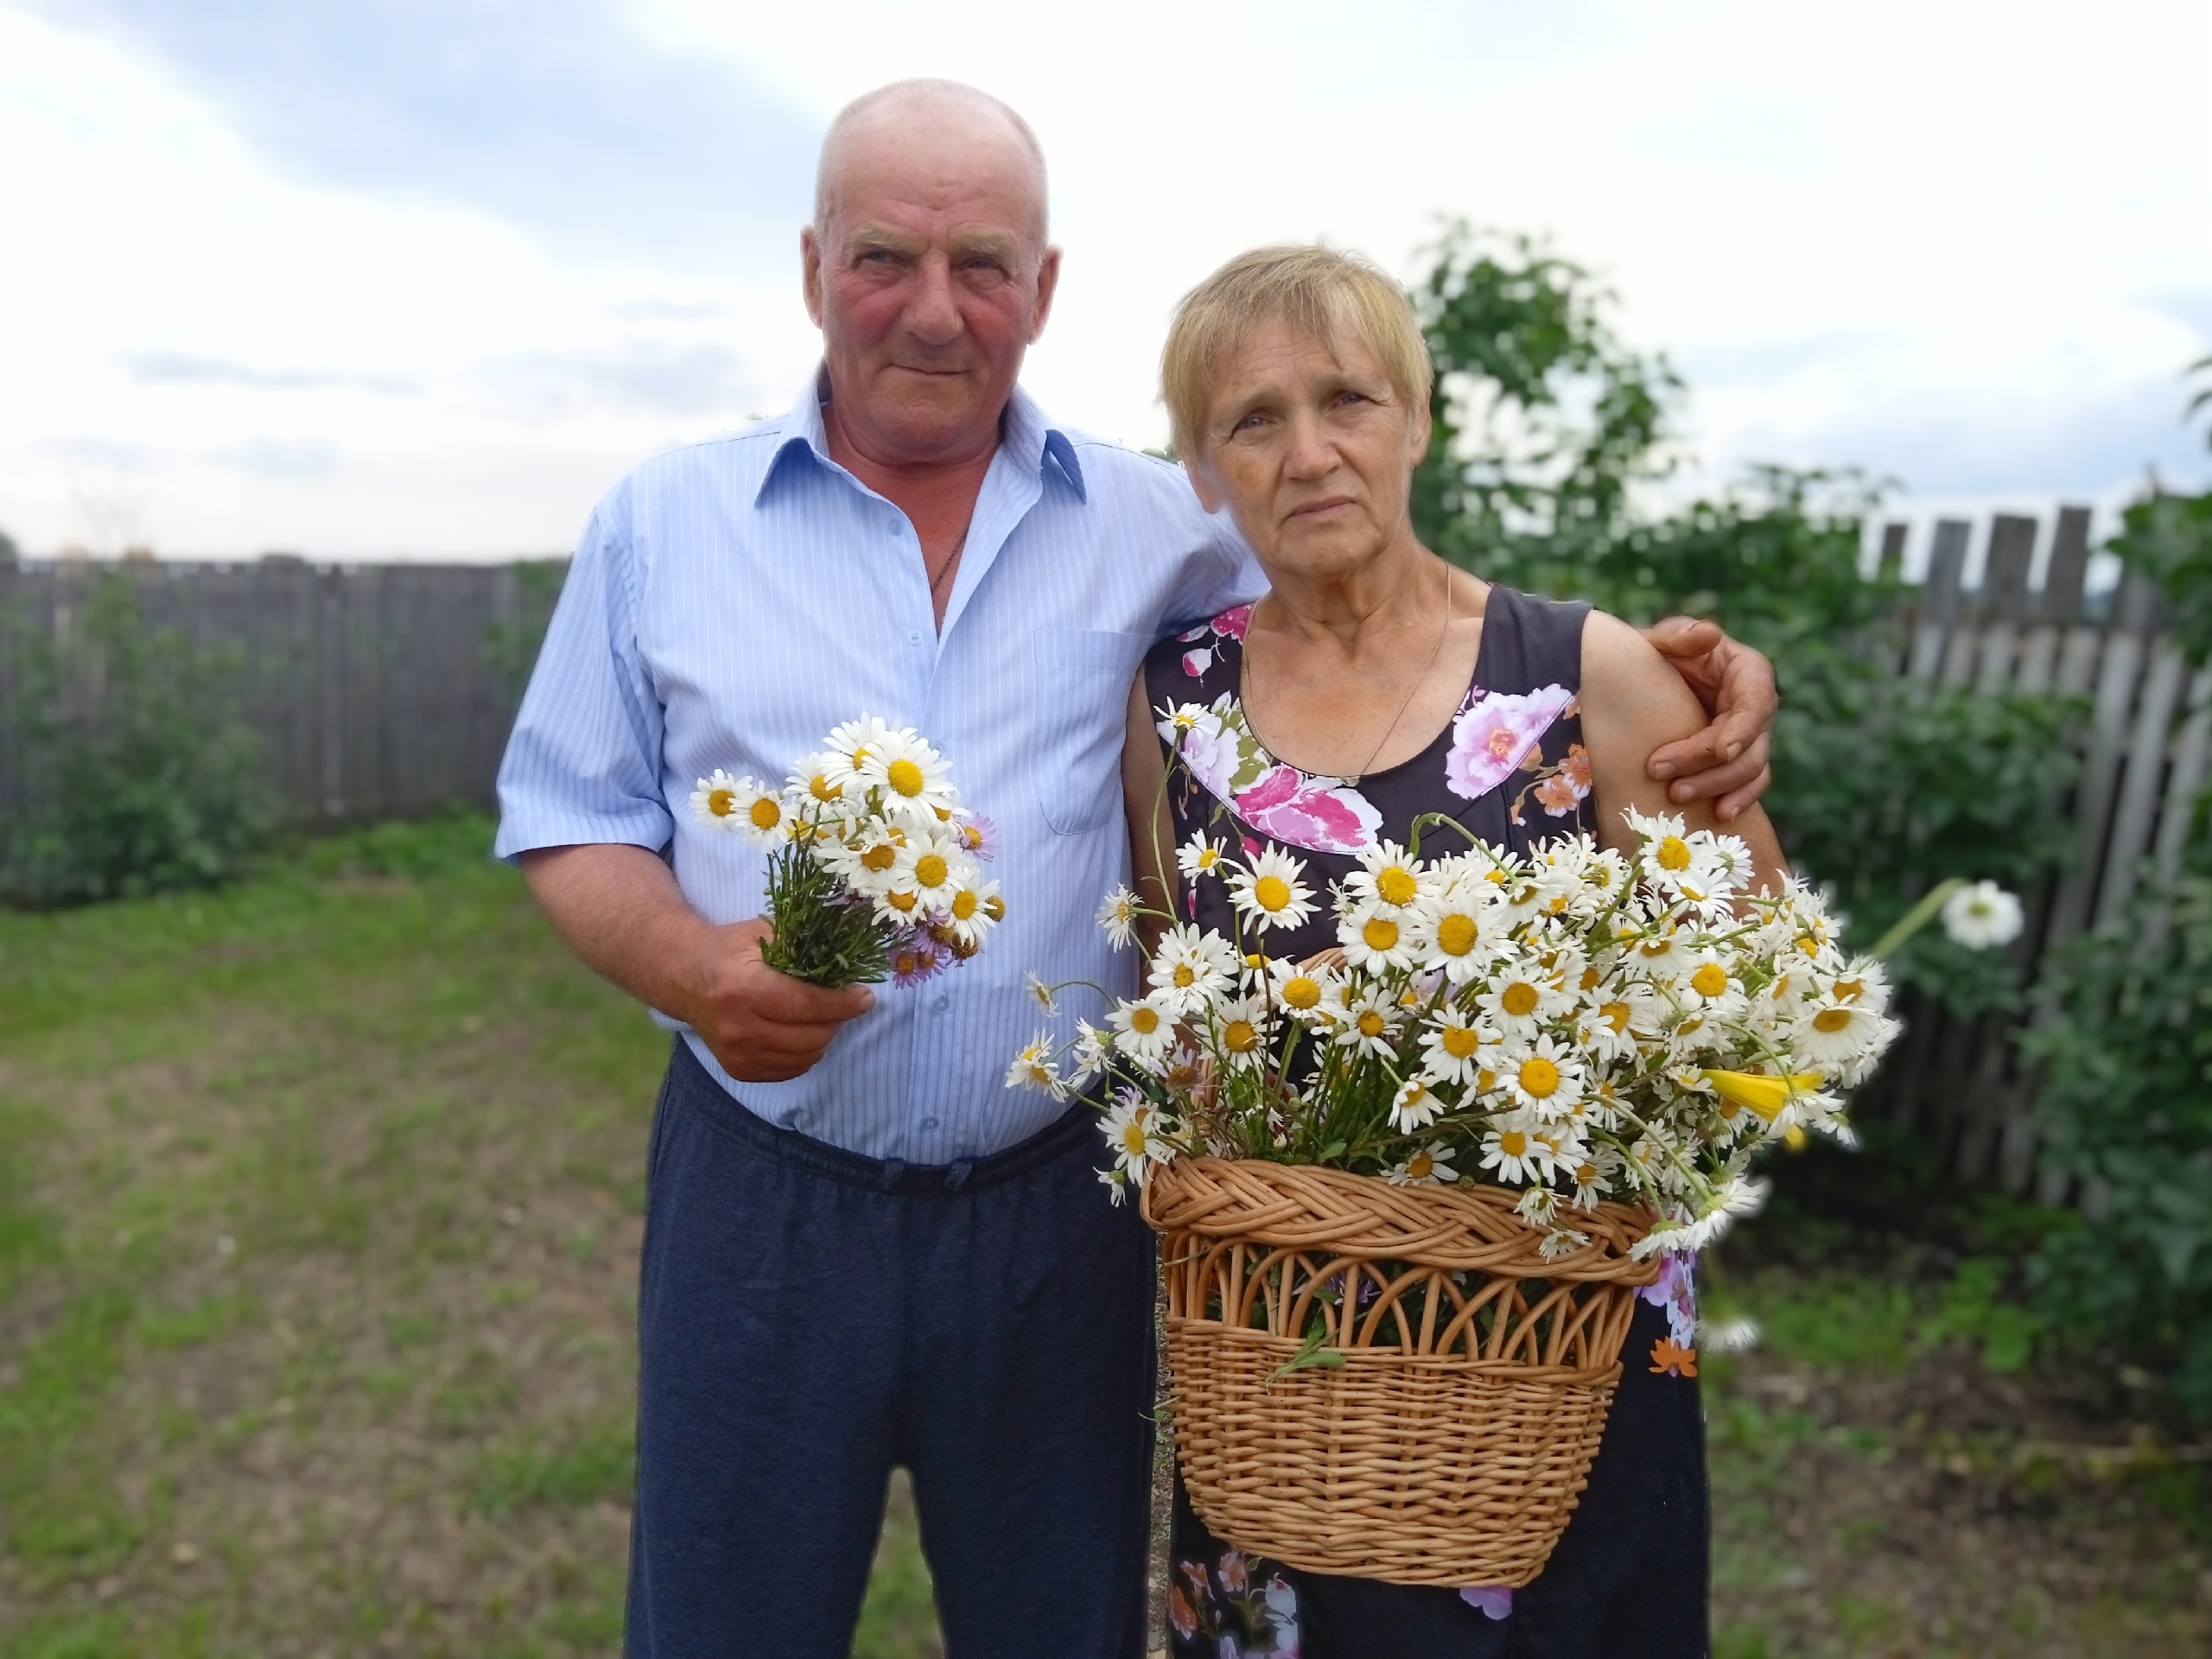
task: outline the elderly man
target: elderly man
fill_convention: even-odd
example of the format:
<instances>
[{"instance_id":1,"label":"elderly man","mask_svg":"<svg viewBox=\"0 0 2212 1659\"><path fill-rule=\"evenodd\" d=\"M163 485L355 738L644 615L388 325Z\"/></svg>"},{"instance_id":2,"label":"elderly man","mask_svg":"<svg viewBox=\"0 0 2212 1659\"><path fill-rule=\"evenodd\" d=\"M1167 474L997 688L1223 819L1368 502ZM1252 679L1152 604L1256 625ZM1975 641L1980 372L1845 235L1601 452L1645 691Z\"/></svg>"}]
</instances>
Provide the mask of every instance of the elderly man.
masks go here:
<instances>
[{"instance_id":1,"label":"elderly man","mask_svg":"<svg viewBox=\"0 0 2212 1659\"><path fill-rule=\"evenodd\" d=\"M801 234L806 304L824 337L824 366L787 416L647 461L606 497L586 529L502 768L500 853L520 858L535 893L572 948L679 1033L653 1128L640 1316L639 1464L627 1634L630 1654L832 1656L848 1651L893 1465L910 1467L949 1649L956 1656L1129 1656L1141 1650L1153 1396L1151 1242L1132 1211L1105 1202L1090 1112L1000 1086L1005 1063L1039 1021L1023 975L1122 986L1131 975L1090 923L1098 899L1129 868L1117 769L1127 687L1154 639L1256 591L1247 556L1171 467L1052 424L1016 386L1025 352L1046 323L1060 266L1046 237L1045 165L1029 127L995 99L949 83L910 82L869 94L839 116L823 147L815 222ZM948 753L965 800L996 821L1009 918L981 957L922 988L825 990L780 976L760 960L763 857L674 807L712 767L778 779L834 725L864 711L918 726ZM1687 774L1678 791L1758 794L1772 688L1764 661L1684 626L1671 652L1730 715L1655 764Z\"/></svg>"}]
</instances>

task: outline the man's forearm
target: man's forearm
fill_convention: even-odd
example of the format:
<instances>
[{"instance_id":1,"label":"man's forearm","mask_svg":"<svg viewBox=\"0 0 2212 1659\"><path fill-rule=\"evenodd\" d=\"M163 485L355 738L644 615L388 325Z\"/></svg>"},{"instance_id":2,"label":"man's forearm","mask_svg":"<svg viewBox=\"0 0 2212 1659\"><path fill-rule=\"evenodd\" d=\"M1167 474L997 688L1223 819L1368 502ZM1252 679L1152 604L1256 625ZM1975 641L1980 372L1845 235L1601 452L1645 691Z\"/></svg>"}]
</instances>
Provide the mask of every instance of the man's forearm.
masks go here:
<instances>
[{"instance_id":1,"label":"man's forearm","mask_svg":"<svg viewBox=\"0 0 2212 1659\"><path fill-rule=\"evenodd\" d=\"M658 855L639 847L619 844L588 844L543 849L523 855L522 866L533 895L570 949L586 963L650 1007L688 1021L696 989L690 970L711 926L690 907L668 867Z\"/></svg>"}]
</instances>

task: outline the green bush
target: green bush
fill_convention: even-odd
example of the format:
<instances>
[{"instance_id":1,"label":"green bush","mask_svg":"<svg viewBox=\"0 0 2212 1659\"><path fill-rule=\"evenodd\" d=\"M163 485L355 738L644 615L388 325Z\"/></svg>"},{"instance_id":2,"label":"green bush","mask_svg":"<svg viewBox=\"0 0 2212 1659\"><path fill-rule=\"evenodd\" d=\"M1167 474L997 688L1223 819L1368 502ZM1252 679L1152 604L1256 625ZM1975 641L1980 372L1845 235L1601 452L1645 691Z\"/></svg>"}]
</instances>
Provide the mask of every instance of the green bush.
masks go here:
<instances>
[{"instance_id":1,"label":"green bush","mask_svg":"<svg viewBox=\"0 0 2212 1659\"><path fill-rule=\"evenodd\" d=\"M274 802L257 770L258 738L236 716L226 689L235 664L227 654L195 649L176 630L149 626L130 578L111 569L96 579L79 619L79 639L66 654L43 632L10 618L20 671L10 719L32 809L0 841L0 894L18 904L57 905L214 885L236 875L275 823Z\"/></svg>"}]
</instances>

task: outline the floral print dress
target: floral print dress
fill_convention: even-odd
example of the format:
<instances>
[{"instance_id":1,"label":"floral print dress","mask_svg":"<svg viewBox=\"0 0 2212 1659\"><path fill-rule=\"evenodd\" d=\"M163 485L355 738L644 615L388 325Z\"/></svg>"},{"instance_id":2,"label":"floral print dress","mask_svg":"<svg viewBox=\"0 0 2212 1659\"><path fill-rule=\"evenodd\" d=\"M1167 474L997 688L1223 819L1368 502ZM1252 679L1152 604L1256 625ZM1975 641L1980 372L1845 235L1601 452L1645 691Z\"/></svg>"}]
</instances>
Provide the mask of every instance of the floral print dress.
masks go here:
<instances>
[{"instance_id":1,"label":"floral print dress","mask_svg":"<svg viewBox=\"0 0 2212 1659\"><path fill-rule=\"evenodd\" d=\"M1528 1586L1411 1587L1294 1569L1245 1552L1208 1533L1176 1480L1168 1604L1171 1645L1178 1659L1530 1659L1673 1658L1706 1654L1708 1535L1702 1419L1695 1378L1694 1287L1686 1264L1641 1294L1604 1440L1575 1513L1544 1572ZM1357 868L1355 855L1382 838L1406 842L1416 817L1444 812L1477 837L1524 855L1548 839L1598 827L1577 703L1585 606L1554 603L1491 586L1473 680L1453 720L1413 760L1353 781L1306 773L1271 756L1251 731L1240 703L1245 606L1155 647L1146 661L1146 690L1175 760L1168 795L1176 836L1235 835L1249 855L1286 848L1324 880L1340 880ZM1326 913L1270 943L1271 952L1300 960L1336 943ZM1222 884L1205 883L1185 900L1200 927L1232 930ZM1462 845L1447 828L1430 826L1423 843Z\"/></svg>"}]
</instances>

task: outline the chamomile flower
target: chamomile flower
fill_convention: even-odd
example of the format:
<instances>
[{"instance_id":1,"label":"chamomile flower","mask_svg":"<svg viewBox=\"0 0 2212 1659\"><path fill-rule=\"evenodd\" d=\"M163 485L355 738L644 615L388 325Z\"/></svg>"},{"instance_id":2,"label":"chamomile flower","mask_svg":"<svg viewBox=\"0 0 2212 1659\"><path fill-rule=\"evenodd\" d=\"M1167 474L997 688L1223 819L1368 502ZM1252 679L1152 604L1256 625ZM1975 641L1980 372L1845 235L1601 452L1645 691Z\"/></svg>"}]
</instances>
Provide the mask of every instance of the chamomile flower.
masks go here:
<instances>
[{"instance_id":1,"label":"chamomile flower","mask_svg":"<svg viewBox=\"0 0 2212 1659\"><path fill-rule=\"evenodd\" d=\"M696 817L713 827L736 831L741 824L741 799L750 795L755 786L750 779L734 778L718 766L706 778L699 779L690 801Z\"/></svg>"},{"instance_id":2,"label":"chamomile flower","mask_svg":"<svg viewBox=\"0 0 2212 1659\"><path fill-rule=\"evenodd\" d=\"M1156 995L1118 1005L1109 1018L1115 1033L1115 1049L1141 1066L1150 1068L1164 1058L1175 1041L1175 1009Z\"/></svg>"},{"instance_id":3,"label":"chamomile flower","mask_svg":"<svg viewBox=\"0 0 2212 1659\"><path fill-rule=\"evenodd\" d=\"M1005 909L996 882L979 878L972 865L964 865L956 869L944 907L944 925L952 931L958 944L971 948L979 947L992 928L1003 919Z\"/></svg>"},{"instance_id":4,"label":"chamomile flower","mask_svg":"<svg viewBox=\"0 0 2212 1659\"><path fill-rule=\"evenodd\" d=\"M1549 1150L1535 1138L1530 1127L1515 1117L1497 1122L1482 1141L1481 1168L1496 1170L1500 1182L1520 1185L1549 1179Z\"/></svg>"},{"instance_id":5,"label":"chamomile flower","mask_svg":"<svg viewBox=\"0 0 2212 1659\"><path fill-rule=\"evenodd\" d=\"M1267 1055L1268 1016L1264 1004L1253 997L1241 997L1221 1002L1214 1011L1213 1026L1219 1048L1231 1066L1242 1069L1255 1068L1264 1064Z\"/></svg>"},{"instance_id":6,"label":"chamomile flower","mask_svg":"<svg viewBox=\"0 0 2212 1659\"><path fill-rule=\"evenodd\" d=\"M791 771L787 782L793 794L804 797L810 810L842 816L864 809L856 787L849 793L846 783L849 773L842 757L829 750L805 758Z\"/></svg>"},{"instance_id":7,"label":"chamomile flower","mask_svg":"<svg viewBox=\"0 0 2212 1659\"><path fill-rule=\"evenodd\" d=\"M1065 1087L1055 1064L1051 1033L1040 1032L1017 1054L1007 1071L1005 1087L1011 1088L1027 1087L1039 1090L1058 1099L1065 1096Z\"/></svg>"},{"instance_id":8,"label":"chamomile flower","mask_svg":"<svg viewBox=\"0 0 2212 1659\"><path fill-rule=\"evenodd\" d=\"M1186 880L1195 881L1206 876L1221 874L1226 855L1223 842L1201 832L1195 833L1177 849L1178 868Z\"/></svg>"},{"instance_id":9,"label":"chamomile flower","mask_svg":"<svg viewBox=\"0 0 2212 1659\"><path fill-rule=\"evenodd\" d=\"M1484 1050L1496 1046L1497 1037L1456 1010L1448 1008L1437 1014L1422 1037L1421 1065L1436 1080L1473 1085L1484 1065Z\"/></svg>"},{"instance_id":10,"label":"chamomile flower","mask_svg":"<svg viewBox=\"0 0 2212 1659\"><path fill-rule=\"evenodd\" d=\"M723 818L724 823L757 846L780 847L791 840L793 821L784 797L748 778L739 779L734 811Z\"/></svg>"},{"instance_id":11,"label":"chamomile flower","mask_svg":"<svg viewBox=\"0 0 2212 1659\"><path fill-rule=\"evenodd\" d=\"M1037 1003L1046 1015L1053 1016L1058 1013L1056 988L1047 984L1033 970L1025 976L1024 990L1032 1001Z\"/></svg>"},{"instance_id":12,"label":"chamomile flower","mask_svg":"<svg viewBox=\"0 0 2212 1659\"><path fill-rule=\"evenodd\" d=\"M1431 1078L1417 1073L1406 1080L1394 1099L1391 1109L1391 1126L1400 1133L1408 1133L1427 1127L1446 1106L1433 1091Z\"/></svg>"},{"instance_id":13,"label":"chamomile flower","mask_svg":"<svg viewBox=\"0 0 2212 1659\"><path fill-rule=\"evenodd\" d=\"M1496 889L1479 888L1472 882L1458 882L1422 902L1414 924L1413 945L1423 967L1442 972L1453 986L1463 985L1481 976L1494 959L1500 934L1501 910L1485 896Z\"/></svg>"},{"instance_id":14,"label":"chamomile flower","mask_svg":"<svg viewBox=\"0 0 2212 1659\"><path fill-rule=\"evenodd\" d=\"M1387 1058L1395 1055L1398 1025L1395 1011L1376 992L1366 991L1347 1000L1335 1033L1335 1040L1357 1052Z\"/></svg>"},{"instance_id":15,"label":"chamomile flower","mask_svg":"<svg viewBox=\"0 0 2212 1659\"><path fill-rule=\"evenodd\" d=\"M856 767L862 780L871 788L880 790L887 810L912 823L932 825L948 822L958 802L950 783L950 769L942 754L909 728L881 733L864 763Z\"/></svg>"},{"instance_id":16,"label":"chamomile flower","mask_svg":"<svg viewBox=\"0 0 2212 1659\"><path fill-rule=\"evenodd\" d=\"M1498 1073L1510 1098L1541 1121L1556 1120L1581 1098L1586 1075L1585 1061L1573 1047L1546 1035L1526 1046L1508 1045Z\"/></svg>"},{"instance_id":17,"label":"chamomile flower","mask_svg":"<svg viewBox=\"0 0 2212 1659\"><path fill-rule=\"evenodd\" d=\"M1942 922L1949 938L1972 950L1982 950L2007 945L2021 933L2024 913L2019 899L1992 881L1983 880L1959 888L1942 906Z\"/></svg>"},{"instance_id":18,"label":"chamomile flower","mask_svg":"<svg viewBox=\"0 0 2212 1659\"><path fill-rule=\"evenodd\" d=\"M1271 959L1268 964L1272 1000L1293 1016L1310 1024L1325 1023L1334 1018L1334 1003L1339 979L1330 969L1318 966L1311 969L1283 959Z\"/></svg>"},{"instance_id":19,"label":"chamomile flower","mask_svg":"<svg viewBox=\"0 0 2212 1659\"><path fill-rule=\"evenodd\" d=\"M1235 988L1240 963L1232 948L1217 932L1201 931L1195 925L1185 924L1173 928L1162 938L1153 956L1149 983L1163 1004L1173 1007L1179 1016L1196 1014L1217 996Z\"/></svg>"},{"instance_id":20,"label":"chamomile flower","mask_svg":"<svg viewBox=\"0 0 2212 1659\"><path fill-rule=\"evenodd\" d=\"M1377 973L1414 967L1414 917L1389 905L1369 900L1340 911L1337 938L1350 967Z\"/></svg>"},{"instance_id":21,"label":"chamomile flower","mask_svg":"<svg viewBox=\"0 0 2212 1659\"><path fill-rule=\"evenodd\" d=\"M1111 1033L1079 1020L1077 1026L1077 1037L1068 1053L1071 1070L1066 1080L1071 1093L1084 1090L1104 1071L1113 1046Z\"/></svg>"},{"instance_id":22,"label":"chamomile flower","mask_svg":"<svg viewBox=\"0 0 2212 1659\"><path fill-rule=\"evenodd\" d=\"M1477 995L1476 1002L1502 1034L1509 1038L1533 1039L1544 1023L1567 1017L1573 1009L1577 995L1562 990L1540 963L1520 956L1500 969L1487 988Z\"/></svg>"},{"instance_id":23,"label":"chamomile flower","mask_svg":"<svg viewBox=\"0 0 2212 1659\"><path fill-rule=\"evenodd\" d=\"M1231 898L1239 912L1261 929L1300 927L1311 918L1314 910L1313 890L1304 883L1305 863L1271 846L1230 878Z\"/></svg>"},{"instance_id":24,"label":"chamomile flower","mask_svg":"<svg viewBox=\"0 0 2212 1659\"><path fill-rule=\"evenodd\" d=\"M1345 875L1344 891L1379 912L1404 919L1422 896L1423 887L1418 864L1401 845L1385 839L1357 852L1358 868Z\"/></svg>"},{"instance_id":25,"label":"chamomile flower","mask_svg":"<svg viewBox=\"0 0 2212 1659\"><path fill-rule=\"evenodd\" d=\"M1792 1033L1793 1051L1805 1060L1826 1070L1840 1070L1879 1046L1886 1037L1891 1022L1865 1001L1843 1001L1823 997L1803 1013Z\"/></svg>"},{"instance_id":26,"label":"chamomile flower","mask_svg":"<svg viewBox=\"0 0 2212 1659\"><path fill-rule=\"evenodd\" d=\"M1116 1169L1131 1183L1141 1188L1151 1167L1173 1158L1175 1150L1162 1133L1166 1127L1159 1110L1130 1089L1119 1091L1101 1127L1116 1158Z\"/></svg>"},{"instance_id":27,"label":"chamomile flower","mask_svg":"<svg viewBox=\"0 0 2212 1659\"><path fill-rule=\"evenodd\" d=\"M1135 943L1141 906L1136 894L1127 887L1117 887L1108 893L1096 912L1096 920L1115 949L1127 949Z\"/></svg>"},{"instance_id":28,"label":"chamomile flower","mask_svg":"<svg viewBox=\"0 0 2212 1659\"><path fill-rule=\"evenodd\" d=\"M825 744L829 775L840 785L858 785L865 790L864 769L882 748L893 728L877 716L865 715L833 728Z\"/></svg>"},{"instance_id":29,"label":"chamomile flower","mask_svg":"<svg viewBox=\"0 0 2212 1659\"><path fill-rule=\"evenodd\" d=\"M951 836L939 826L910 831L899 851L894 886L912 891L925 910L939 916L949 912L955 893L971 883L973 866Z\"/></svg>"},{"instance_id":30,"label":"chamomile flower","mask_svg":"<svg viewBox=\"0 0 2212 1659\"><path fill-rule=\"evenodd\" d=\"M1386 1179L1393 1185L1427 1185L1455 1181L1458 1178L1457 1171L1449 1161L1450 1150L1441 1144L1433 1142L1415 1150L1408 1157L1387 1173Z\"/></svg>"}]
</instances>

